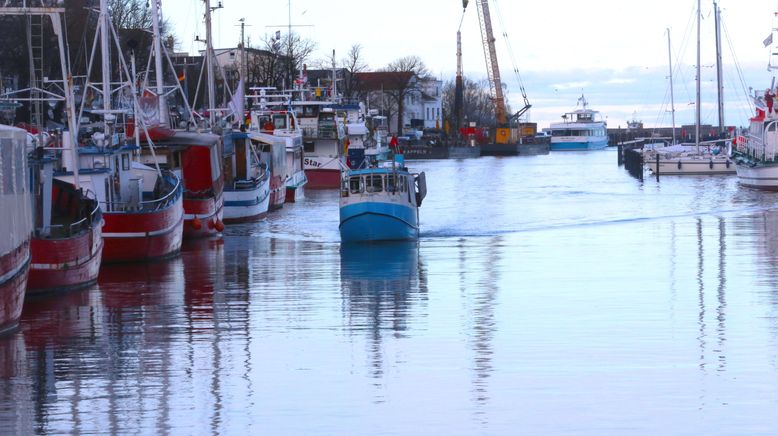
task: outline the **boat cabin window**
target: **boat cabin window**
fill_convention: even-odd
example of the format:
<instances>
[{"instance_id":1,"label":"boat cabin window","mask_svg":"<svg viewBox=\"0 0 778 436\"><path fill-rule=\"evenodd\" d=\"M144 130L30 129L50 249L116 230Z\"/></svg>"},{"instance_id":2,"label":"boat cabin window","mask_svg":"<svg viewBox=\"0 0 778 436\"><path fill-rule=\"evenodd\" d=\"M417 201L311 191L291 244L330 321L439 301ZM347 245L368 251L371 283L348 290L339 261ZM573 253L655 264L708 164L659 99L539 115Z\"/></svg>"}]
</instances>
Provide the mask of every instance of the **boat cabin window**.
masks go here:
<instances>
[{"instance_id":1,"label":"boat cabin window","mask_svg":"<svg viewBox=\"0 0 778 436\"><path fill-rule=\"evenodd\" d=\"M375 193L383 191L383 177L380 175L368 175L365 177L366 181L366 192L371 193Z\"/></svg>"},{"instance_id":2,"label":"boat cabin window","mask_svg":"<svg viewBox=\"0 0 778 436\"><path fill-rule=\"evenodd\" d=\"M592 114L578 114L577 119L578 121L585 122L589 122L593 120Z\"/></svg>"},{"instance_id":3,"label":"boat cabin window","mask_svg":"<svg viewBox=\"0 0 778 436\"><path fill-rule=\"evenodd\" d=\"M319 114L318 106L314 105L310 105L308 106L303 106L302 109L302 116L305 117L315 117Z\"/></svg>"},{"instance_id":4,"label":"boat cabin window","mask_svg":"<svg viewBox=\"0 0 778 436\"><path fill-rule=\"evenodd\" d=\"M314 151L314 141L304 141L303 144L303 151L306 153L313 153Z\"/></svg>"},{"instance_id":5,"label":"boat cabin window","mask_svg":"<svg viewBox=\"0 0 778 436\"><path fill-rule=\"evenodd\" d=\"M275 115L273 118L273 123L274 129L285 129L287 128L287 124L286 117L283 115Z\"/></svg>"},{"instance_id":6,"label":"boat cabin window","mask_svg":"<svg viewBox=\"0 0 778 436\"><path fill-rule=\"evenodd\" d=\"M395 175L391 174L388 174L386 178L386 191L389 192L396 192L397 190L397 186L395 178Z\"/></svg>"},{"instance_id":7,"label":"boat cabin window","mask_svg":"<svg viewBox=\"0 0 778 436\"><path fill-rule=\"evenodd\" d=\"M778 124L774 122L772 122L768 124L767 129L768 132L776 132L776 127Z\"/></svg>"},{"instance_id":8,"label":"boat cabin window","mask_svg":"<svg viewBox=\"0 0 778 436\"><path fill-rule=\"evenodd\" d=\"M363 190L362 181L361 177L357 176L355 177L350 177L349 182L349 191L353 194L357 194L362 192Z\"/></svg>"}]
</instances>

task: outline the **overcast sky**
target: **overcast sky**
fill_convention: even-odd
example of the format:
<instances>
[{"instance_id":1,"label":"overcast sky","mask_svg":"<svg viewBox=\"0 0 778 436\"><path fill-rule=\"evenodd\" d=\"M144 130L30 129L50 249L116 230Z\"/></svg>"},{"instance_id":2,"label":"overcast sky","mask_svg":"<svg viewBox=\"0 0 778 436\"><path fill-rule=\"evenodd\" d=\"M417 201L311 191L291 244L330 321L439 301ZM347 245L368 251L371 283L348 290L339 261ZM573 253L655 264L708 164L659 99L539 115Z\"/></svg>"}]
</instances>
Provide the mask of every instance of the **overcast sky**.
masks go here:
<instances>
[{"instance_id":1,"label":"overcast sky","mask_svg":"<svg viewBox=\"0 0 778 436\"><path fill-rule=\"evenodd\" d=\"M677 124L694 122L694 71L696 44L695 0L594 0L588 3L574 0L491 0L490 5L501 73L508 88L509 103L517 109L523 105L513 65L520 70L531 105L530 118L542 127L559 120L563 112L575 109L577 98L585 92L591 108L602 112L611 127L624 126L634 115L647 125L670 125L668 73L667 28L671 29L673 60L678 70L674 76ZM324 58L334 49L340 59L353 44L359 44L370 69L379 69L393 60L408 55L418 55L436 76L451 81L456 69L456 32L462 17L462 0L396 0L385 2L370 0L291 0L222 0L223 8L213 12L214 46L233 47L240 43L240 18L246 18L246 38L257 46L264 35L279 30L286 33L290 15L293 31L317 42L316 60ZM775 2L762 0L721 0L726 118L727 124L744 125L749 115L746 96L747 87L765 89L773 76L766 69L770 54L762 44L774 25ZM202 47L193 36L204 38L203 0L162 0L163 14L172 22L183 51L195 52ZM713 2L702 1L702 102L703 122L715 124L715 62ZM473 79L485 78L485 65L475 1L471 0L462 22L464 73Z\"/></svg>"}]
</instances>

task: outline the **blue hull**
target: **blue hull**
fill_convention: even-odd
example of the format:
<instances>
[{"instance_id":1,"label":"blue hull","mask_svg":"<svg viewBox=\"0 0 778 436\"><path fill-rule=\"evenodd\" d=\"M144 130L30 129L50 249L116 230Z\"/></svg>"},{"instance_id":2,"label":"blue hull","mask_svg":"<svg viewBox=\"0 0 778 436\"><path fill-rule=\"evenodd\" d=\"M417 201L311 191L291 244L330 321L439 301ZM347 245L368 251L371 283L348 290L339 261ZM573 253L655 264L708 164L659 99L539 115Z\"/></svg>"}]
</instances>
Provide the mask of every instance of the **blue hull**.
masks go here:
<instances>
[{"instance_id":1,"label":"blue hull","mask_svg":"<svg viewBox=\"0 0 778 436\"><path fill-rule=\"evenodd\" d=\"M340 233L342 242L404 240L418 239L419 232L417 212L415 208L382 202L364 202L345 206L340 208Z\"/></svg>"},{"instance_id":2,"label":"blue hull","mask_svg":"<svg viewBox=\"0 0 778 436\"><path fill-rule=\"evenodd\" d=\"M597 150L606 148L608 146L608 142L607 138L592 142L573 142L555 143L552 141L550 145L550 150L555 151L564 151L587 150Z\"/></svg>"}]
</instances>

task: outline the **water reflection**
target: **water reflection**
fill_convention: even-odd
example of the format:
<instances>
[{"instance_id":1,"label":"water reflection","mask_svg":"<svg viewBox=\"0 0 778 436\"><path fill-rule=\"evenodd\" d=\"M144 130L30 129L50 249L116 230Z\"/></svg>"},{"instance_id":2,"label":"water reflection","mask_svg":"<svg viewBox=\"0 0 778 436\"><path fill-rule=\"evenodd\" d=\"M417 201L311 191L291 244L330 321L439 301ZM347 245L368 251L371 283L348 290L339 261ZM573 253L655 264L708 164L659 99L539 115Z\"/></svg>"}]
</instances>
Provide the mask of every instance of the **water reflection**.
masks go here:
<instances>
[{"instance_id":1,"label":"water reflection","mask_svg":"<svg viewBox=\"0 0 778 436\"><path fill-rule=\"evenodd\" d=\"M388 242L377 244L343 244L340 249L341 258L341 287L345 306L344 317L349 330L354 333L365 332L368 337L368 353L370 361L371 375L376 380L375 386L383 386L381 380L384 375L384 336L390 333L395 340L403 338L408 330L414 304L427 302L427 280L425 268L419 257L419 247L417 242Z\"/></svg>"},{"instance_id":2,"label":"water reflection","mask_svg":"<svg viewBox=\"0 0 778 436\"><path fill-rule=\"evenodd\" d=\"M221 241L206 241L184 250L179 258L145 264L106 265L101 271L97 286L88 290L42 300L34 300L25 306L20 333L0 341L2 381L0 404L4 407L14 405L7 416L0 408L0 428L21 430L12 433L99 432L121 433L134 429L155 433L169 433L171 428L181 427L175 416L182 392L180 386L189 385L208 393L200 402L211 415L199 418L210 424L213 432L222 424L222 379L226 379L222 371L221 336L230 334L230 327L245 333L247 315L234 316L234 307L225 302L232 298L246 301L246 291L224 296L224 251ZM208 347L196 347L199 342L207 343ZM206 370L210 377L200 376Z\"/></svg>"}]
</instances>

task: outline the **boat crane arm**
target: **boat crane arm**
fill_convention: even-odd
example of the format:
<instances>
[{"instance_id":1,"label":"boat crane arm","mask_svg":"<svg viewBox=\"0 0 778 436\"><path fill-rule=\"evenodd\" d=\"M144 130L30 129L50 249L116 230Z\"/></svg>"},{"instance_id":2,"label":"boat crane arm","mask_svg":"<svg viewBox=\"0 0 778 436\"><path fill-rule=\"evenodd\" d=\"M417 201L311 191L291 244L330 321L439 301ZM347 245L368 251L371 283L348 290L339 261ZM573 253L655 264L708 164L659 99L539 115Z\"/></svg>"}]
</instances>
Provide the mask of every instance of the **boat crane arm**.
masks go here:
<instances>
[{"instance_id":1,"label":"boat crane arm","mask_svg":"<svg viewBox=\"0 0 778 436\"><path fill-rule=\"evenodd\" d=\"M508 120L500 75L493 33L491 18L489 10L488 0L476 0L481 33L485 56L486 66L492 99L494 103L495 116L498 126L507 126Z\"/></svg>"}]
</instances>

